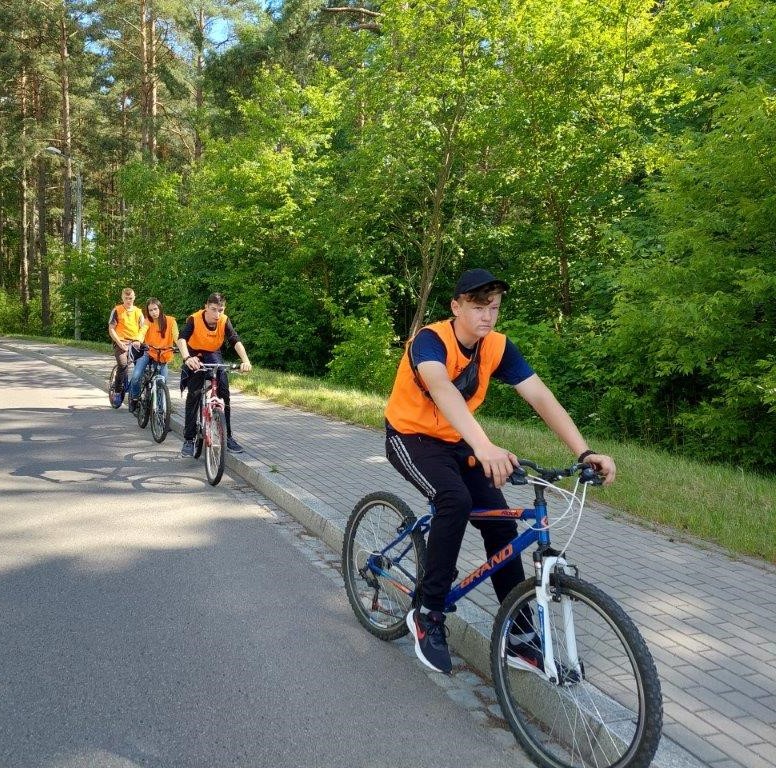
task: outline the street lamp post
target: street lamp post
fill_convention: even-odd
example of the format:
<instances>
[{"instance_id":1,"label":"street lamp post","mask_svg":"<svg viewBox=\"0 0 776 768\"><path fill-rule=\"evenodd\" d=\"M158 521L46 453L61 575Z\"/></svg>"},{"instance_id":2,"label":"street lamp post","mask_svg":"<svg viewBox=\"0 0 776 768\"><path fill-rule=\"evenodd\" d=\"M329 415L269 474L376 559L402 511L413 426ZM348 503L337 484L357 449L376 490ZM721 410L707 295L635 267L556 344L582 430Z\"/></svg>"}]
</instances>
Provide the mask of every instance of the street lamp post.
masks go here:
<instances>
[{"instance_id":1,"label":"street lamp post","mask_svg":"<svg viewBox=\"0 0 776 768\"><path fill-rule=\"evenodd\" d=\"M73 234L75 242L75 246L80 256L82 251L83 209L83 187L81 167L80 163L71 156L66 154L56 147L52 146L47 146L46 151L72 163L75 167L76 171L75 187L76 199L76 211ZM74 298L74 338L80 341L80 316L77 292Z\"/></svg>"}]
</instances>

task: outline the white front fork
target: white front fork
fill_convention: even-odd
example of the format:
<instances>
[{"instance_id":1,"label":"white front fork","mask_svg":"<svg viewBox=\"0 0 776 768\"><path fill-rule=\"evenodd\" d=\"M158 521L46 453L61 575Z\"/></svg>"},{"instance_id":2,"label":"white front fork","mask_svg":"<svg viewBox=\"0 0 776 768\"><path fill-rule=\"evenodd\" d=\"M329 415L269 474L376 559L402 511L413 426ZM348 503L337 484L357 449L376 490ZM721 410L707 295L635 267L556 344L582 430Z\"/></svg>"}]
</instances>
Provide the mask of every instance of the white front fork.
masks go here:
<instances>
[{"instance_id":1,"label":"white front fork","mask_svg":"<svg viewBox=\"0 0 776 768\"><path fill-rule=\"evenodd\" d=\"M563 594L560 599L562 611L563 628L551 626L549 605L553 598L550 585L550 578L557 566L561 571L565 569L567 563L563 557L547 557L542 564L541 584L536 589L537 606L540 634L544 659L544 668L545 674L550 681L557 684L559 680L559 675L554 650L553 633L562 631L565 638L566 658L563 662L581 676L581 667L578 656L571 599Z\"/></svg>"}]
</instances>

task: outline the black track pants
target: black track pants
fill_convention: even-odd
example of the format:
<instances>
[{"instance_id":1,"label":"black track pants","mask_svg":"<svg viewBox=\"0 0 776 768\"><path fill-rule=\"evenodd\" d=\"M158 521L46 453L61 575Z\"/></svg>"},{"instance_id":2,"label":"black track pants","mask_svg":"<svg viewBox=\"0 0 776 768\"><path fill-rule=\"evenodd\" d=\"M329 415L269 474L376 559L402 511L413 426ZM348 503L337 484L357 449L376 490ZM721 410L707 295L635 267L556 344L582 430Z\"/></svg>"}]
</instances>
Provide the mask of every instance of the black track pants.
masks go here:
<instances>
[{"instance_id":1,"label":"black track pants","mask_svg":"<svg viewBox=\"0 0 776 768\"><path fill-rule=\"evenodd\" d=\"M498 509L508 507L502 491L493 487L479 464L471 469L466 461L472 454L470 447L463 441L453 444L423 435L401 435L393 433L386 439L386 455L391 464L410 482L432 501L436 511L429 530L422 602L428 610L443 611L446 596L455 578L455 568L471 509ZM516 536L516 522L509 520L471 523L481 532L488 559ZM498 599L502 601L513 587L525 579L522 562L518 556L492 576L492 583Z\"/></svg>"},{"instance_id":2,"label":"black track pants","mask_svg":"<svg viewBox=\"0 0 776 768\"><path fill-rule=\"evenodd\" d=\"M206 382L204 373L200 371L191 374L187 381L187 393L185 407L184 440L193 440L196 435L196 428L197 412L200 402L202 387ZM224 401L227 436L231 436L231 422L230 393L227 373L219 368L218 375L218 394Z\"/></svg>"}]
</instances>

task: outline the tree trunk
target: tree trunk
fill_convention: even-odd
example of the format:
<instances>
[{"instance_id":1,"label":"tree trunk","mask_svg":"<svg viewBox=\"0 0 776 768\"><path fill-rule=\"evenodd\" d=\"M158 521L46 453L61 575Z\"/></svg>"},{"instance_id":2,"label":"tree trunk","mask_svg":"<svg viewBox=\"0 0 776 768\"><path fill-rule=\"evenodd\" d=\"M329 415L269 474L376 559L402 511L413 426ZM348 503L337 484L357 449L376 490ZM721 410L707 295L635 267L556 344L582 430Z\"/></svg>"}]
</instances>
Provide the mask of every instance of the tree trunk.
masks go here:
<instances>
[{"instance_id":1,"label":"tree trunk","mask_svg":"<svg viewBox=\"0 0 776 768\"><path fill-rule=\"evenodd\" d=\"M26 330L29 320L29 303L30 299L29 280L29 257L30 253L28 191L28 166L26 158L22 166L20 182L20 195L21 211L19 232L20 236L19 294L22 307L23 326ZM28 125L28 80L26 70L22 68L19 82L20 114L22 121L22 140L24 145L27 139Z\"/></svg>"},{"instance_id":2,"label":"tree trunk","mask_svg":"<svg viewBox=\"0 0 776 768\"><path fill-rule=\"evenodd\" d=\"M153 5L153 0L149 0L147 41L148 65L147 69L149 90L148 96L149 100L148 106L149 112L148 143L149 163L155 164L157 157L158 87L158 81L156 73L157 61L156 17Z\"/></svg>"},{"instance_id":3,"label":"tree trunk","mask_svg":"<svg viewBox=\"0 0 776 768\"><path fill-rule=\"evenodd\" d=\"M72 192L73 164L72 157L72 135L69 79L70 63L68 45L67 10L67 0L62 1L62 12L59 18L60 96L61 147L63 155L62 172L63 204L62 229L62 243L65 272L64 281L66 286L73 280L73 271L72 253L74 234L74 222ZM73 300L74 328L74 336L77 340L80 336L78 317L78 300L76 296ZM46 276L46 290L48 293L48 275ZM42 284L41 288L42 296L44 288Z\"/></svg>"},{"instance_id":4,"label":"tree trunk","mask_svg":"<svg viewBox=\"0 0 776 768\"><path fill-rule=\"evenodd\" d=\"M37 263L40 282L42 328L45 335L50 335L51 323L49 271L47 247L46 176L46 162L41 152L37 159L37 236L35 240L37 256ZM41 85L39 81L36 88L36 114L39 125L43 124Z\"/></svg>"},{"instance_id":5,"label":"tree trunk","mask_svg":"<svg viewBox=\"0 0 776 768\"><path fill-rule=\"evenodd\" d=\"M40 279L41 307L41 314L42 328L45 335L50 335L51 324L50 287L46 232L47 226L46 193L46 167L44 158L39 156L38 161L37 199L38 232L37 241L38 264Z\"/></svg>"},{"instance_id":6,"label":"tree trunk","mask_svg":"<svg viewBox=\"0 0 776 768\"><path fill-rule=\"evenodd\" d=\"M19 295L22 307L23 324L26 330L29 319L29 303L30 297L29 286L29 211L27 197L28 188L27 177L28 172L25 164L22 171L20 185L21 214L20 219L20 254L19 277Z\"/></svg>"},{"instance_id":7,"label":"tree trunk","mask_svg":"<svg viewBox=\"0 0 776 768\"><path fill-rule=\"evenodd\" d=\"M62 235L64 252L66 256L73 242L73 221L71 181L72 177L72 162L71 157L72 145L69 82L69 55L67 43L68 37L66 22L66 0L63 0L63 12L60 18L60 78L61 110L60 117L62 129L61 136L63 159L62 181L63 191L63 214Z\"/></svg>"},{"instance_id":8,"label":"tree trunk","mask_svg":"<svg viewBox=\"0 0 776 768\"><path fill-rule=\"evenodd\" d=\"M157 148L156 132L158 91L156 72L156 49L155 16L152 0L140 0L140 50L141 80L141 152L149 164L154 164L156 160Z\"/></svg>"},{"instance_id":9,"label":"tree trunk","mask_svg":"<svg viewBox=\"0 0 776 768\"><path fill-rule=\"evenodd\" d=\"M149 97L150 93L148 67L148 45L147 34L148 30L147 19L147 5L146 0L140 0L140 22L139 26L140 44L139 58L141 69L141 97L140 101L141 119L141 152L144 157L148 157L150 141L149 118Z\"/></svg>"},{"instance_id":10,"label":"tree trunk","mask_svg":"<svg viewBox=\"0 0 776 768\"><path fill-rule=\"evenodd\" d=\"M410 337L414 336L424 324L428 301L434 281L442 265L444 256L443 247L444 228L443 217L443 207L455 157L455 143L464 108L460 97L450 124L442 127L441 131L443 139L442 156L431 203L431 218L424 234L420 245L422 270L417 307L410 328Z\"/></svg>"},{"instance_id":11,"label":"tree trunk","mask_svg":"<svg viewBox=\"0 0 776 768\"><path fill-rule=\"evenodd\" d=\"M0 288L4 289L7 287L6 280L9 272L10 262L5 242L5 214L3 205L0 202L0 266L3 266L0 270Z\"/></svg>"},{"instance_id":12,"label":"tree trunk","mask_svg":"<svg viewBox=\"0 0 776 768\"><path fill-rule=\"evenodd\" d=\"M202 6L198 9L197 21L198 29L196 65L196 74L195 97L196 115L194 129L194 159L196 164L199 164L203 154L203 144L200 129L204 102L203 87L204 61L205 18Z\"/></svg>"}]
</instances>

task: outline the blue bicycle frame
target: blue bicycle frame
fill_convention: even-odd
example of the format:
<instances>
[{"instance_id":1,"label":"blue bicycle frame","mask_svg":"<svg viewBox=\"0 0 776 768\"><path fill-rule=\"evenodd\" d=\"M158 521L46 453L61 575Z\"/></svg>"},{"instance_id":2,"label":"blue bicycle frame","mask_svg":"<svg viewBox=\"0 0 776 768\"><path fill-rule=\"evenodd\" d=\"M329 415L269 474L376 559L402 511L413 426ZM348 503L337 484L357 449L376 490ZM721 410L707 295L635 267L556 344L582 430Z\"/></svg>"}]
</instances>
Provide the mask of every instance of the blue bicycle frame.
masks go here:
<instances>
[{"instance_id":1,"label":"blue bicycle frame","mask_svg":"<svg viewBox=\"0 0 776 768\"><path fill-rule=\"evenodd\" d=\"M457 602L481 583L514 559L533 544L539 544L533 555L535 584L539 587L543 579L543 564L545 556L555 557L560 554L551 548L545 495L545 487L550 487L553 482L580 472L580 483L601 484L601 479L592 467L579 463L565 469L539 468L534 462L523 459L508 480L514 485L529 485L529 476L523 467L529 467L537 472L539 482L533 482L535 496L533 508L481 509L473 510L469 516L469 521L508 520L521 520L530 521L529 527L514 537L509 543L453 586L446 597L444 612L454 611ZM401 543L414 532L419 531L424 537L428 531L435 511L433 503L429 503L429 512L415 521L411 527L398 529L398 536L381 551L371 554L365 565L373 572L391 582L394 587L414 598L415 591L394 580L381 562L388 561L391 567L398 568L409 581L415 582L413 575L405 570L400 563L413 546L411 542L405 546ZM398 547L404 547L393 558L390 554Z\"/></svg>"},{"instance_id":2,"label":"blue bicycle frame","mask_svg":"<svg viewBox=\"0 0 776 768\"><path fill-rule=\"evenodd\" d=\"M550 547L550 538L547 526L547 504L543 497L544 487L536 486L537 499L533 508L518 508L491 510L473 510L469 516L469 521L494 520L533 520L532 525L517 536L498 552L452 587L447 596L444 611L452 611L457 602L486 579L517 557L532 544L538 543L540 550ZM401 561L410 549L411 545L399 551L395 558L389 554L397 548L401 548L402 542L414 532L419 531L424 537L429 529L434 512L434 505L429 503L430 512L417 520L411 527L400 530L399 535L378 554L373 554L368 558L367 565L369 569L387 579L396 587L414 597L414 590L410 591L403 585L393 580L388 572L378 563L378 558L386 558L406 576L415 581L401 566Z\"/></svg>"}]
</instances>

